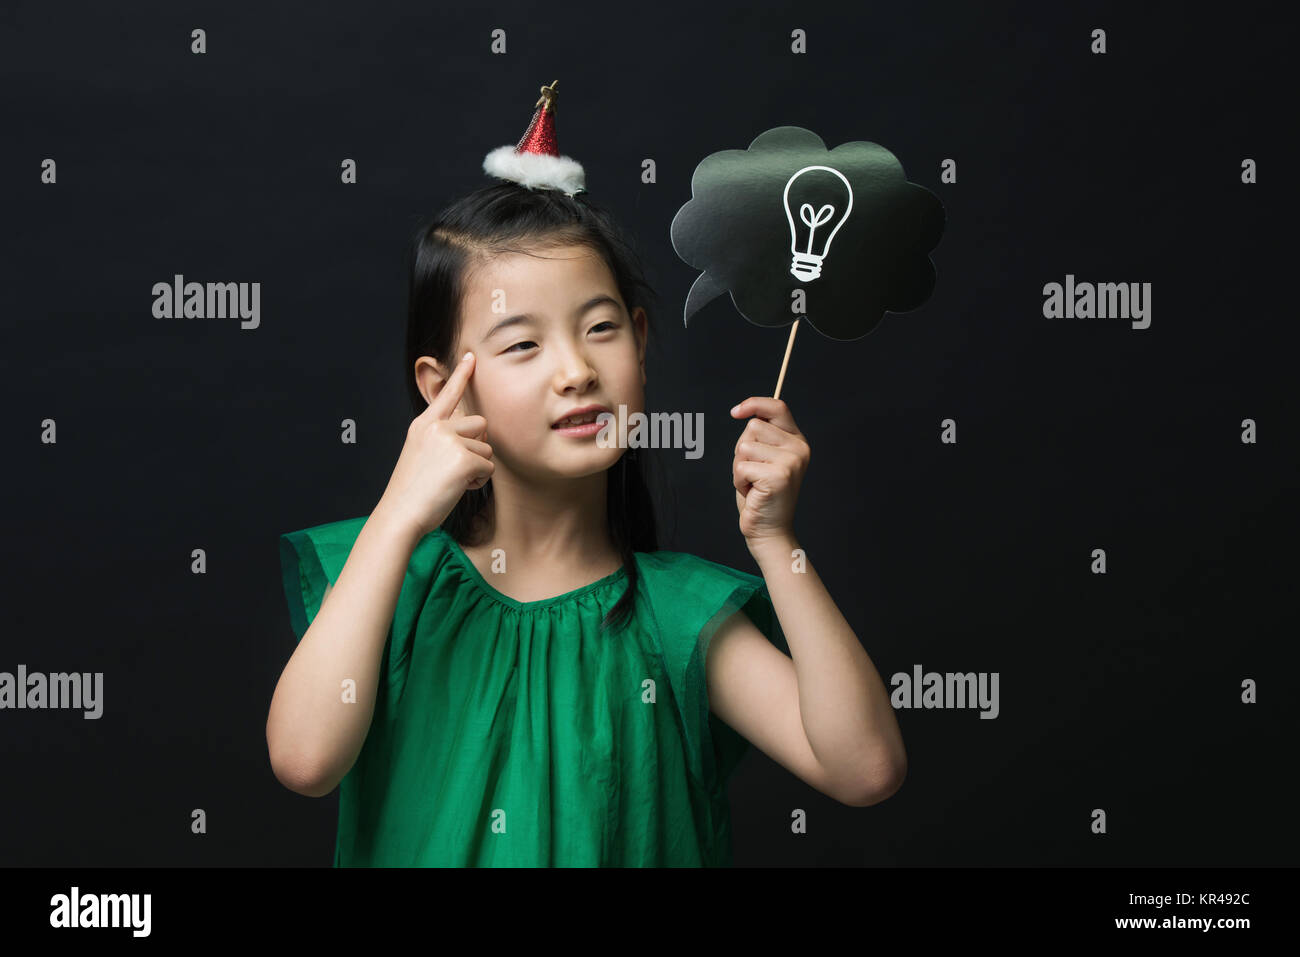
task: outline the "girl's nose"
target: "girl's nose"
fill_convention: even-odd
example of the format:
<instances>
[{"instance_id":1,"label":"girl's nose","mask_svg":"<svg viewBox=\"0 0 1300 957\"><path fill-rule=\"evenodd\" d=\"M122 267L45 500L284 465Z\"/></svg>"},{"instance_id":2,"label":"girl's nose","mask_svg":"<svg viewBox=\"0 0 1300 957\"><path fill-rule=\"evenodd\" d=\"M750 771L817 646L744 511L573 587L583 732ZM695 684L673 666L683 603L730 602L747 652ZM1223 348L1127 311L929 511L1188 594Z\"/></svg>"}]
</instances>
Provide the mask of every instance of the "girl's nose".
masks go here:
<instances>
[{"instance_id":1,"label":"girl's nose","mask_svg":"<svg viewBox=\"0 0 1300 957\"><path fill-rule=\"evenodd\" d=\"M580 353L574 353L565 363L561 371L557 376L558 384L562 390L571 387L580 387L593 385L597 378L596 371L590 362Z\"/></svg>"}]
</instances>

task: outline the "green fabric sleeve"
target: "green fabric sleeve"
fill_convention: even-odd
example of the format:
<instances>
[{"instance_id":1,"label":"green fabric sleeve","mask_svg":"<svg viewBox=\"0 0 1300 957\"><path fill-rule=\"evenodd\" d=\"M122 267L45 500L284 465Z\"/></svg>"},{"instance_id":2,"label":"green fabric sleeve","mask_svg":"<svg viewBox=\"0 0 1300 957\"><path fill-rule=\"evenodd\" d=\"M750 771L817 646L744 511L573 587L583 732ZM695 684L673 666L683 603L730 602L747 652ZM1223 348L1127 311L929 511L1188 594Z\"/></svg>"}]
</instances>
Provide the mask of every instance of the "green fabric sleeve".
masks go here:
<instances>
[{"instance_id":1,"label":"green fabric sleeve","mask_svg":"<svg viewBox=\"0 0 1300 957\"><path fill-rule=\"evenodd\" d=\"M732 614L742 610L766 638L788 656L788 647L763 578L683 553L659 552L642 558L649 580L653 616L664 664L682 720L690 763L700 782L710 793L720 794L751 743L711 712L708 698L705 665L712 638Z\"/></svg>"},{"instance_id":2,"label":"green fabric sleeve","mask_svg":"<svg viewBox=\"0 0 1300 957\"><path fill-rule=\"evenodd\" d=\"M326 587L336 582L359 533L368 517L361 517L327 524L281 535L279 540L283 585L293 631L298 641L302 639L320 608Z\"/></svg>"}]
</instances>

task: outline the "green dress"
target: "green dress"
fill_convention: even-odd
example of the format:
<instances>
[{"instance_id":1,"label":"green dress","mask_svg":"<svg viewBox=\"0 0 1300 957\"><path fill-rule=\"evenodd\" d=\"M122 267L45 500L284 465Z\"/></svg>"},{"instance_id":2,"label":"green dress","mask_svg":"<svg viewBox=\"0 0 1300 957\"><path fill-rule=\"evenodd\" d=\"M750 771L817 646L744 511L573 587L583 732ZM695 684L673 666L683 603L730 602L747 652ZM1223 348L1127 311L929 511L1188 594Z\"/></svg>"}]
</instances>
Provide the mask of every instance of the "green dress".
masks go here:
<instances>
[{"instance_id":1,"label":"green dress","mask_svg":"<svg viewBox=\"0 0 1300 957\"><path fill-rule=\"evenodd\" d=\"M727 780L750 744L709 710L703 664L711 636L739 608L787 655L788 649L763 579L683 552L635 553L639 576L634 616L624 630L601 631L601 619L627 587L625 569L546 601L518 602L492 588L445 529L439 528L419 540L407 568L382 656L374 715L362 751L341 784L334 866L729 866L732 862ZM283 579L293 630L300 641L319 608L327 582L334 584L367 517L358 517L280 536Z\"/></svg>"}]
</instances>

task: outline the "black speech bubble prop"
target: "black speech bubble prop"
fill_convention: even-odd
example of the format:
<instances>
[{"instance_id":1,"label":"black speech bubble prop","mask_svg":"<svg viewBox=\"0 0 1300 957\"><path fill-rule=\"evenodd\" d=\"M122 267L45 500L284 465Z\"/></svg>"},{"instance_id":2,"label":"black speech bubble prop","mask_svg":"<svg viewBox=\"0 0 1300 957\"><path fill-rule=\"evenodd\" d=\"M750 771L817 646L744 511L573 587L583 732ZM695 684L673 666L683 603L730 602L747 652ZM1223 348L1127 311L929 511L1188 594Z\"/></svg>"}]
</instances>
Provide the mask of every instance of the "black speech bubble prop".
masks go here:
<instances>
[{"instance_id":1,"label":"black speech bubble prop","mask_svg":"<svg viewBox=\"0 0 1300 957\"><path fill-rule=\"evenodd\" d=\"M775 394L778 398L799 320L805 319L819 332L834 340L851 341L869 334L887 312L903 313L921 306L933 292L937 272L928 255L941 238L945 222L943 206L934 193L908 181L898 158L879 144L856 140L828 150L819 135L798 126L781 126L761 133L746 150L722 150L700 161L691 179L692 198L675 214L669 233L678 257L701 272L686 298L684 324L708 302L728 291L737 310L752 324L772 328L793 324ZM804 312L796 312L797 291L802 290Z\"/></svg>"}]
</instances>

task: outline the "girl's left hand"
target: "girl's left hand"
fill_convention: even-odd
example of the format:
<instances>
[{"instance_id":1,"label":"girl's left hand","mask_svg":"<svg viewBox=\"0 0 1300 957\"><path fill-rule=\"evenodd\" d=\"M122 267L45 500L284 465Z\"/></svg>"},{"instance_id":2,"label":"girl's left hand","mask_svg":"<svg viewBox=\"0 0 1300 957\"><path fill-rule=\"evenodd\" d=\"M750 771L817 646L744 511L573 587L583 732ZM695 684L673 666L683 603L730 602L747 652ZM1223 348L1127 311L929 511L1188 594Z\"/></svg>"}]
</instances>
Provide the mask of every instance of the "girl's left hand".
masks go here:
<instances>
[{"instance_id":1,"label":"girl's left hand","mask_svg":"<svg viewBox=\"0 0 1300 957\"><path fill-rule=\"evenodd\" d=\"M733 418L752 417L738 440L733 463L733 484L735 488L740 528L750 548L767 541L793 541L793 516L799 489L810 460L810 447L795 423L787 405L783 400L766 397L749 397L731 411Z\"/></svg>"}]
</instances>

